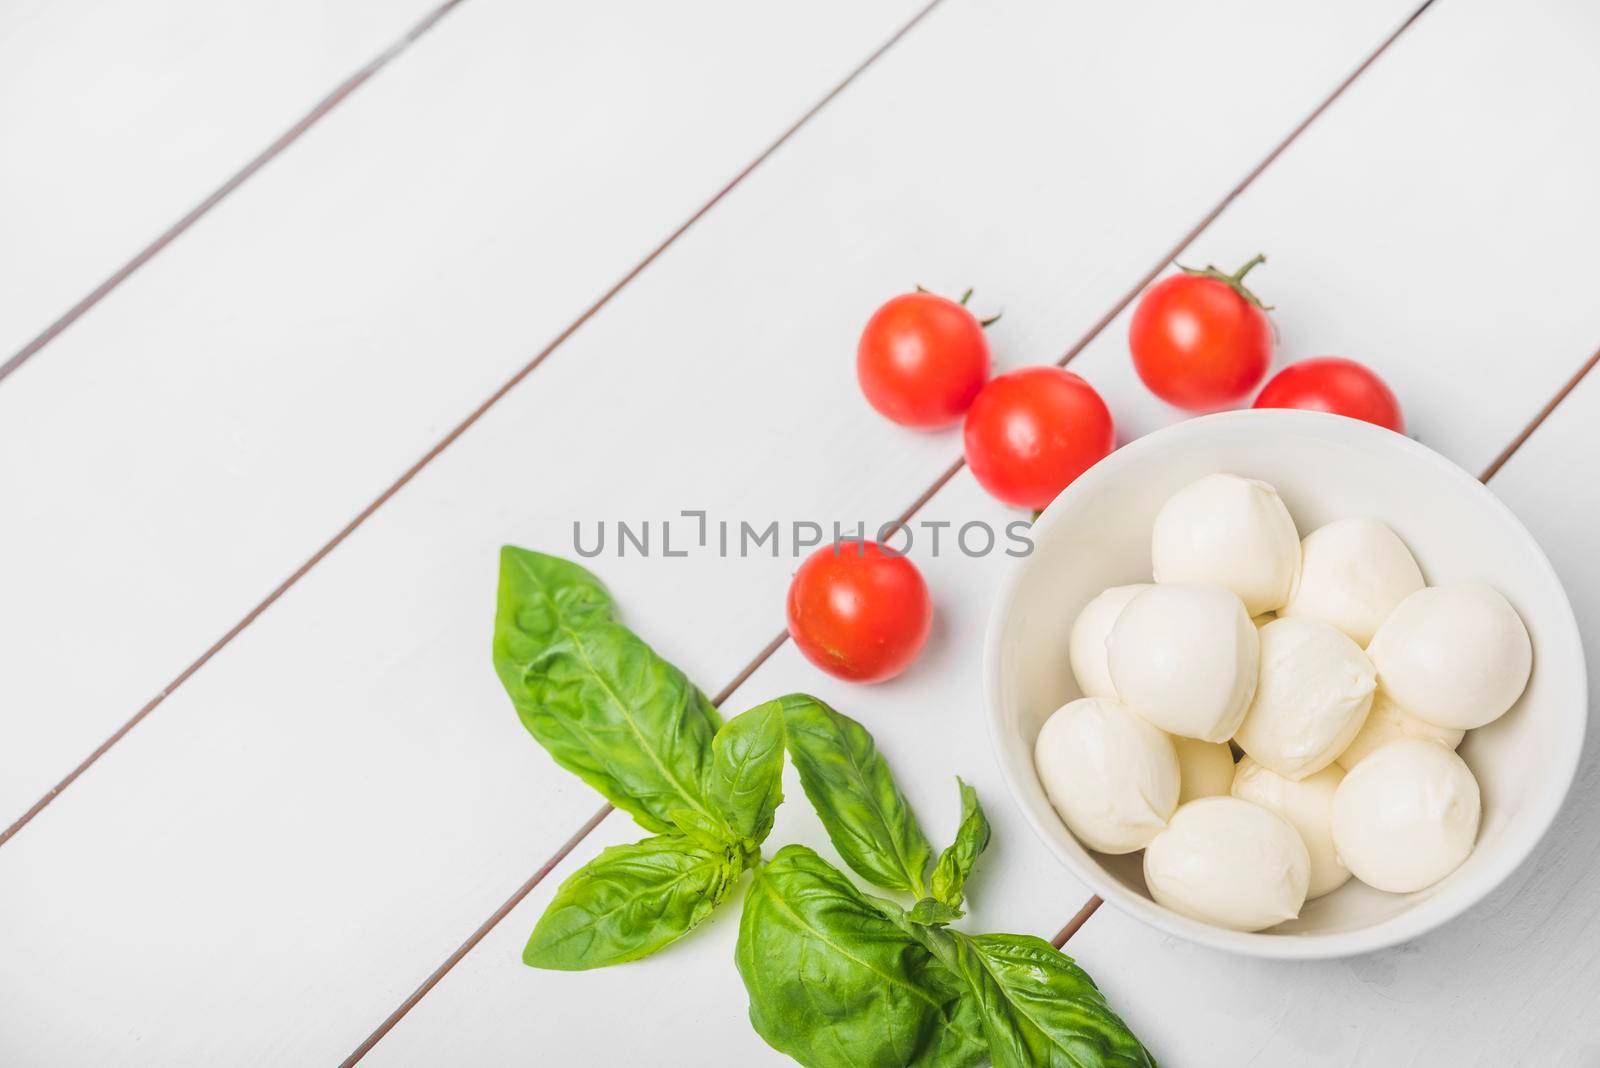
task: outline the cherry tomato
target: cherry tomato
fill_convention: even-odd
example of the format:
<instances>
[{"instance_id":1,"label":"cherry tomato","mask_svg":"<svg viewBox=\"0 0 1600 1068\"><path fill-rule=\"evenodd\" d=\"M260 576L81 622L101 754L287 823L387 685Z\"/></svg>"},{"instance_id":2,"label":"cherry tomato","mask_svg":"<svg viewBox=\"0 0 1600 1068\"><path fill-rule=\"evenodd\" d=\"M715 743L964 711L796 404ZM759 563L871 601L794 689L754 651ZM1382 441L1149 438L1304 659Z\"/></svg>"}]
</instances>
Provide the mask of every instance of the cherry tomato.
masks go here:
<instances>
[{"instance_id":1,"label":"cherry tomato","mask_svg":"<svg viewBox=\"0 0 1600 1068\"><path fill-rule=\"evenodd\" d=\"M894 555L873 541L845 541L821 547L803 562L792 581L787 600L788 629L798 648L811 662L836 677L859 682L879 682L900 674L915 660L929 633L933 614L927 587L917 567L904 556Z\"/></svg>"},{"instance_id":2,"label":"cherry tomato","mask_svg":"<svg viewBox=\"0 0 1600 1068\"><path fill-rule=\"evenodd\" d=\"M1398 400L1386 383L1368 368L1354 361L1339 357L1317 357L1291 364L1279 372L1268 382L1254 402L1254 408L1286 408L1328 412L1366 421L1404 434L1404 420Z\"/></svg>"},{"instance_id":3,"label":"cherry tomato","mask_svg":"<svg viewBox=\"0 0 1600 1068\"><path fill-rule=\"evenodd\" d=\"M932 430L958 422L988 377L991 357L982 325L964 305L930 293L916 292L894 297L873 313L858 343L857 370L861 388L871 406L898 425Z\"/></svg>"},{"instance_id":4,"label":"cherry tomato","mask_svg":"<svg viewBox=\"0 0 1600 1068\"><path fill-rule=\"evenodd\" d=\"M1211 410L1240 402L1263 380L1273 352L1273 333L1262 303L1242 284L1246 274L1266 258L1258 255L1231 276L1209 265L1203 272L1184 268L1184 273L1160 280L1142 295L1131 320L1129 343L1136 371L1149 389L1165 401L1188 410Z\"/></svg>"},{"instance_id":5,"label":"cherry tomato","mask_svg":"<svg viewBox=\"0 0 1600 1068\"><path fill-rule=\"evenodd\" d=\"M1082 377L1055 366L1027 368L998 376L982 390L967 414L964 430L965 458L982 487L1006 504L1037 510L1045 508L1067 485L1113 449L1116 437L1110 412L1096 391Z\"/></svg>"}]
</instances>

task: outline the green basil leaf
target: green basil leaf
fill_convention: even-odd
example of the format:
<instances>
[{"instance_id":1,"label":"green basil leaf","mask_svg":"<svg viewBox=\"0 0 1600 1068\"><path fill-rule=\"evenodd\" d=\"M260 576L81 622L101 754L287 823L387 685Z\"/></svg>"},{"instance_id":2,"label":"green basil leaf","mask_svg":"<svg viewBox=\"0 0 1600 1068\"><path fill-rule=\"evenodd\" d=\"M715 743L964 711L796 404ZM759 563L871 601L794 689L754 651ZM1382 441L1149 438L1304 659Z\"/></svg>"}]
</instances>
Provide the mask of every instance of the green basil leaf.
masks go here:
<instances>
[{"instance_id":1,"label":"green basil leaf","mask_svg":"<svg viewBox=\"0 0 1600 1068\"><path fill-rule=\"evenodd\" d=\"M908 919L917 924L930 926L947 924L962 917L964 913L958 908L932 897L920 899L906 914Z\"/></svg>"},{"instance_id":2,"label":"green basil leaf","mask_svg":"<svg viewBox=\"0 0 1600 1068\"><path fill-rule=\"evenodd\" d=\"M995 1068L1154 1068L1154 1059L1110 1007L1089 976L1068 957L1038 937L1001 934L970 936L952 930L924 928L927 940L941 950L940 957L963 976L982 1011L983 1028Z\"/></svg>"},{"instance_id":3,"label":"green basil leaf","mask_svg":"<svg viewBox=\"0 0 1600 1068\"><path fill-rule=\"evenodd\" d=\"M676 809L671 812L670 817L676 831L709 851L720 853L726 851L732 844L727 826L722 820L689 809Z\"/></svg>"},{"instance_id":4,"label":"green basil leaf","mask_svg":"<svg viewBox=\"0 0 1600 1068\"><path fill-rule=\"evenodd\" d=\"M775 810L782 802L782 780L785 744L785 707L780 699L753 707L728 721L714 737L710 782L710 795L722 818L734 834L753 844L763 842L772 828Z\"/></svg>"},{"instance_id":5,"label":"green basil leaf","mask_svg":"<svg viewBox=\"0 0 1600 1068\"><path fill-rule=\"evenodd\" d=\"M532 933L522 956L526 965L557 970L581 970L637 960L669 944L699 924L726 894L741 873L724 852L711 852L680 836L657 836L629 845L608 848L563 883Z\"/></svg>"},{"instance_id":6,"label":"green basil leaf","mask_svg":"<svg viewBox=\"0 0 1600 1068\"><path fill-rule=\"evenodd\" d=\"M493 652L496 669L525 727L562 766L575 773L650 831L673 831L672 812L682 808L712 819L706 788L711 758L711 742L721 722L710 702L675 667L658 657L642 640L614 620L611 599L597 579L575 563L507 545L502 552Z\"/></svg>"},{"instance_id":7,"label":"green basil leaf","mask_svg":"<svg viewBox=\"0 0 1600 1068\"><path fill-rule=\"evenodd\" d=\"M965 884L979 855L984 851L990 840L991 830L973 789L958 777L962 806L961 821L953 843L938 857L931 880L932 896L952 908L958 911L962 904Z\"/></svg>"},{"instance_id":8,"label":"green basil leaf","mask_svg":"<svg viewBox=\"0 0 1600 1068\"><path fill-rule=\"evenodd\" d=\"M983 1060L982 1026L960 980L936 961L929 950L885 915L884 907L865 897L850 881L810 849L791 845L779 851L771 863L759 869L744 902L735 959L749 995L751 1025L772 1046L810 1068L962 1068Z\"/></svg>"},{"instance_id":9,"label":"green basil leaf","mask_svg":"<svg viewBox=\"0 0 1600 1068\"><path fill-rule=\"evenodd\" d=\"M804 790L816 810L835 848L854 871L877 886L911 893L918 898L927 896L924 878L933 851L871 736L860 724L807 695L784 697L789 750L800 776Z\"/></svg>"}]
</instances>

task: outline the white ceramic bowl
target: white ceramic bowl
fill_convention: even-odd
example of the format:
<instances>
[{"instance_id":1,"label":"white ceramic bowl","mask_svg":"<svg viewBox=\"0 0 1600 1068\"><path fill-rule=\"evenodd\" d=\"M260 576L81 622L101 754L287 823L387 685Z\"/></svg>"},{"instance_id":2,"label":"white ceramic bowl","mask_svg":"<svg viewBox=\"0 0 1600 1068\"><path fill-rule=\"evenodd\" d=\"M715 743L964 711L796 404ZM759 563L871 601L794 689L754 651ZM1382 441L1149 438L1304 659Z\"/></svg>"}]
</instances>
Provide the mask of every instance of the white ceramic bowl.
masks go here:
<instances>
[{"instance_id":1,"label":"white ceramic bowl","mask_svg":"<svg viewBox=\"0 0 1600 1068\"><path fill-rule=\"evenodd\" d=\"M998 594L985 643L985 685L990 734L1007 785L1033 827L1054 853L1104 900L1162 931L1216 948L1263 957L1295 959L1336 957L1363 953L1413 938L1470 908L1526 858L1555 816L1574 777L1587 722L1586 671L1576 622L1561 584L1539 546L1509 510L1479 481L1429 449L1403 436L1351 419L1310 412L1249 410L1194 419L1134 441L1084 474L1053 503L1033 527L1034 552L1016 563ZM1053 810L1034 771L1033 747L1040 726L1060 705L1080 696L1068 660L1070 628L1080 608L1107 586L1150 581L1150 533L1154 515L1172 491L1217 470L1266 480L1276 486L1303 534L1332 519L1366 515L1386 521L1411 548L1430 584L1473 580L1491 583L1517 607L1532 637L1535 667L1519 704L1494 723L1469 733L1460 751L1480 782L1484 809L1477 849L1459 869L1433 887L1406 896L1381 893L1352 880L1334 893L1307 903L1299 918L1262 933L1241 933L1194 921L1155 904L1143 885L1140 853L1120 857L1094 853L1078 843Z\"/></svg>"}]
</instances>

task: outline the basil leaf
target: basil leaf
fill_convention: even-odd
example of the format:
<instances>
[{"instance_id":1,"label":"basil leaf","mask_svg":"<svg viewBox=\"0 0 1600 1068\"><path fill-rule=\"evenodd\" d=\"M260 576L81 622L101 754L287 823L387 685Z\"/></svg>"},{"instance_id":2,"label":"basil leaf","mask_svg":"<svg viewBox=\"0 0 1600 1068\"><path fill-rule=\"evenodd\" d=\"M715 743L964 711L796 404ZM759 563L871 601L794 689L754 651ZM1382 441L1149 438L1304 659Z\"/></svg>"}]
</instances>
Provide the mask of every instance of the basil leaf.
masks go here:
<instances>
[{"instance_id":1,"label":"basil leaf","mask_svg":"<svg viewBox=\"0 0 1600 1068\"><path fill-rule=\"evenodd\" d=\"M964 886L978 857L986 848L990 840L991 830L973 788L957 777L962 803L962 817L954 842L938 857L931 880L932 896L955 910L959 910L963 901Z\"/></svg>"},{"instance_id":2,"label":"basil leaf","mask_svg":"<svg viewBox=\"0 0 1600 1068\"><path fill-rule=\"evenodd\" d=\"M782 802L782 779L785 743L785 709L782 699L758 705L733 718L718 731L713 742L709 795L733 834L754 845L763 842L772 828L775 810Z\"/></svg>"},{"instance_id":3,"label":"basil leaf","mask_svg":"<svg viewBox=\"0 0 1600 1068\"><path fill-rule=\"evenodd\" d=\"M908 892L919 898L927 896L924 877L933 852L907 801L898 788L884 759L878 753L871 736L860 724L807 695L784 697L789 749L805 790L837 851L855 872L879 887Z\"/></svg>"},{"instance_id":4,"label":"basil leaf","mask_svg":"<svg viewBox=\"0 0 1600 1068\"><path fill-rule=\"evenodd\" d=\"M703 920L737 880L741 868L724 853L709 851L680 836L657 836L629 845L608 848L563 883L532 933L522 956L526 964L544 969L579 970L606 966L642 958L682 936Z\"/></svg>"},{"instance_id":5,"label":"basil leaf","mask_svg":"<svg viewBox=\"0 0 1600 1068\"><path fill-rule=\"evenodd\" d=\"M964 995L961 982L838 871L811 850L793 845L781 849L770 864L758 869L746 898L734 957L749 995L751 1025L772 1046L810 1068L958 1068L982 1061L985 1051L975 1004Z\"/></svg>"},{"instance_id":6,"label":"basil leaf","mask_svg":"<svg viewBox=\"0 0 1600 1068\"><path fill-rule=\"evenodd\" d=\"M905 915L913 923L929 926L946 924L960 918L965 914L958 908L932 897L920 899Z\"/></svg>"},{"instance_id":7,"label":"basil leaf","mask_svg":"<svg viewBox=\"0 0 1600 1068\"><path fill-rule=\"evenodd\" d=\"M496 669L525 727L561 765L582 778L649 831L673 831L672 812L682 808L712 819L706 788L712 739L721 722L710 702L675 667L658 657L643 641L613 619L614 607L603 586L582 567L552 556L508 546L503 548L493 650Z\"/></svg>"},{"instance_id":8,"label":"basil leaf","mask_svg":"<svg viewBox=\"0 0 1600 1068\"><path fill-rule=\"evenodd\" d=\"M719 853L727 851L731 844L727 825L721 820L689 809L674 809L670 816L676 831L709 851Z\"/></svg>"},{"instance_id":9,"label":"basil leaf","mask_svg":"<svg viewBox=\"0 0 1600 1068\"><path fill-rule=\"evenodd\" d=\"M981 1009L984 1031L995 1068L1154 1068L1154 1060L1122 1021L1112 1012L1091 978L1068 957L1043 940L1032 936L1000 934L972 936L941 929L924 929L929 942L936 942L949 966L963 976Z\"/></svg>"}]
</instances>

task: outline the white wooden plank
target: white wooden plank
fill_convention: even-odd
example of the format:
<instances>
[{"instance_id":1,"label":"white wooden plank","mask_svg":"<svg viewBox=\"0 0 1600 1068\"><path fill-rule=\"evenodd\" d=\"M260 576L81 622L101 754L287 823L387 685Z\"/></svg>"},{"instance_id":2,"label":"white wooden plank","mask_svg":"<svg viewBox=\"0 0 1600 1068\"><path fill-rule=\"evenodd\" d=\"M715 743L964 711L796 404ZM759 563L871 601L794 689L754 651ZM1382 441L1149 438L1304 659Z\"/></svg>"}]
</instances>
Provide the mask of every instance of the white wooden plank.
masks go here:
<instances>
[{"instance_id":1,"label":"white wooden plank","mask_svg":"<svg viewBox=\"0 0 1600 1068\"><path fill-rule=\"evenodd\" d=\"M919 278L947 290L975 280L1003 296L1010 315L994 338L1006 362L1064 349L1403 16L1396 4L1281 13L1278 4L1238 4L1225 12L953 3L940 9L832 108L685 236L599 316L0 851L0 919L10 954L0 996L15 1045L34 1055L160 1060L217 1058L262 1049L295 1061L347 1053L593 810L592 795L555 770L520 733L487 667L484 650L495 544L507 539L566 551L572 518L644 518L702 506L730 519L880 520L902 509L954 455L954 436L909 435L879 421L853 395L849 365L855 330L880 296ZM701 555L674 562L605 559L599 569L625 595L630 621L709 687L730 677L779 625L790 560L727 561ZM222 479L200 481L226 502L182 518L261 535L218 567L218 548L172 568L193 598L282 538L290 519ZM297 284L284 315L361 329L422 331L412 361L444 346L433 317L393 295L348 309ZM345 453L282 440L307 453L267 469L269 486L307 470L332 483L358 475ZM420 370L386 401L415 415L449 389ZM309 414L299 397L286 424L313 439L343 428L349 407ZM1091 199L1062 196L1056 176L1090 158L1118 159L1130 171L1081 173ZM951 160L948 129L1000 123L982 155ZM467 318L475 342L449 345L452 352L510 351L492 341L518 324ZM1181 173L1131 163L1153 143L1198 161ZM450 261L467 272L450 294L501 284L483 264ZM112 941L90 948L68 918L91 912ZM1262 75L1277 89L1240 113L1231 106ZM201 555L212 541L176 527L163 533ZM288 398L265 377L248 381L270 401ZM994 201L984 218L949 207ZM371 406L374 438L393 413ZM950 55L968 58L962 78L950 77ZM81 995L62 1008L62 983Z\"/></svg>"},{"instance_id":2,"label":"white wooden plank","mask_svg":"<svg viewBox=\"0 0 1600 1068\"><path fill-rule=\"evenodd\" d=\"M18 350L221 185L337 86L396 42L441 0L291 0L269 4L220 4L197 0L165 0L135 4L104 0L17 0L0 8L0 226L0 362Z\"/></svg>"},{"instance_id":3,"label":"white wooden plank","mask_svg":"<svg viewBox=\"0 0 1600 1068\"><path fill-rule=\"evenodd\" d=\"M1430 13L1195 243L1194 259L1247 257L1262 233L1274 235L1274 272L1262 276L1290 357L1339 350L1369 361L1397 386L1414 427L1426 441L1469 469L1480 469L1503 449L1600 342L1600 321L1591 310L1539 320L1478 313L1501 302L1535 304L1552 284L1568 296L1600 283L1585 255L1596 209L1566 185L1594 151L1582 128L1527 130L1528 112L1572 114L1565 103L1592 75L1570 64L1547 78L1530 78L1525 64L1486 78L1484 50L1494 41L1513 56L1553 55L1555 39L1582 36L1571 22L1517 24L1486 6L1455 4ZM1416 945L1356 961L1318 965L1258 965L1154 936L1106 907L1066 947L1088 968L1164 1063L1344 1064L1523 1060L1544 1051L1537 1038L1578 1013L1594 983L1597 909L1576 901L1597 849L1580 816L1600 782L1591 771L1540 860L1493 904ZM734 911L658 960L581 976L545 975L520 965L520 946L559 881L611 842L638 837L625 820L613 817L451 971L368 1056L377 1063L425 1064L456 1048L487 1061L529 1048L584 1055L593 1064L627 1064L654 1047L719 1064L753 1063L759 1047L743 1016L744 1001L730 964ZM1585 544L1600 491L1562 513L1568 456L1592 456L1600 388L1591 377L1494 482L1542 538L1563 574L1588 574ZM975 641L959 639L920 668L938 680L924 714L935 728L887 713L886 690L850 690L837 700L872 726L882 744L928 753L896 764L912 789L940 777L929 765L968 771L974 741L947 751L947 715L978 719L979 667ZM982 926L1050 933L1076 911L1075 881L1034 842L994 783L985 793L1002 851L987 859L977 922ZM1462 270L1456 245L1444 238L1458 217L1487 213L1502 188L1525 187L1565 224L1520 227L1523 254L1550 267L1515 283ZM1129 438L1182 417L1150 400L1127 365L1125 316L1086 349L1072 365L1101 387ZM935 585L959 631L988 604L934 564ZM779 656L747 680L734 705L803 685ZM927 512L982 515L965 471L930 501ZM1595 1051L1594 1035L1570 1025L1546 1063L1587 1063ZM1306 202L1332 182L1355 211L1306 210ZM1390 171L1404 173L1404 214L1366 212L1396 185ZM1369 287L1360 279L1376 246L1401 265ZM786 827L801 841L817 836L792 790ZM1427 1044L1474 1016L1452 1059ZM1513 953L1510 998L1496 999L1500 954ZM1554 976L1567 992L1547 1010L1533 1003ZM1450 133L1417 143L1420 116L1432 116ZM1481 938L1472 927L1485 912L1505 915L1498 932ZM708 996L666 997L659 992L690 980ZM1434 953L1435 963L1399 983L1417 952ZM1509 903L1547 876L1554 884L1523 906ZM628 1015L629 1029L604 1028L602 1016ZM1491 160L1479 154L1483 143L1509 146ZM940 813L939 799L918 795L921 809ZM1513 480L1530 480L1527 495L1507 491ZM1536 924L1559 912L1548 935ZM543 1008L518 1016L517 1004Z\"/></svg>"},{"instance_id":4,"label":"white wooden plank","mask_svg":"<svg viewBox=\"0 0 1600 1068\"><path fill-rule=\"evenodd\" d=\"M13 520L0 529L0 646L19 651L0 678L0 826L9 825L235 623L907 19L920 0L862 6L834 0L799 14L728 0L673 6L631 3L536 6L513 0L473 0L442 21L409 52L0 386L0 497ZM56 638L82 628L86 605L138 623L94 644L95 671L81 671L82 645ZM709 315L712 293L684 294Z\"/></svg>"},{"instance_id":5,"label":"white wooden plank","mask_svg":"<svg viewBox=\"0 0 1600 1068\"><path fill-rule=\"evenodd\" d=\"M1558 820L1535 854L1509 881L1469 914L1414 942L1346 961L1276 964L1229 956L1156 934L1110 907L1103 908L1071 939L1070 950L1100 963L1095 976L1165 1063L1205 1065L1280 1065L1593 1064L1600 1056L1600 1020L1594 1012L1594 992L1600 985L1600 900L1592 891L1600 872L1600 826L1592 817L1600 798L1600 739L1590 730L1578 779ZM1600 456L1600 375L1590 374L1490 483L1543 545L1566 585L1586 644L1591 680L1600 672L1600 569L1593 553L1593 532L1600 523L1600 486L1593 478L1573 478L1574 466Z\"/></svg>"}]
</instances>

